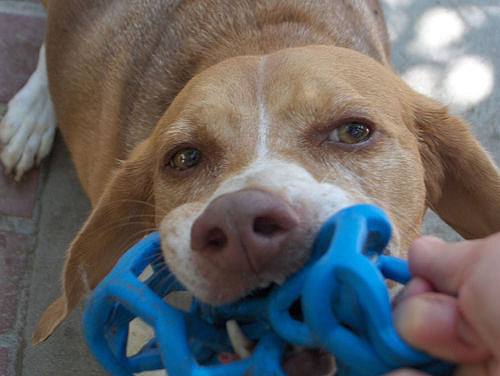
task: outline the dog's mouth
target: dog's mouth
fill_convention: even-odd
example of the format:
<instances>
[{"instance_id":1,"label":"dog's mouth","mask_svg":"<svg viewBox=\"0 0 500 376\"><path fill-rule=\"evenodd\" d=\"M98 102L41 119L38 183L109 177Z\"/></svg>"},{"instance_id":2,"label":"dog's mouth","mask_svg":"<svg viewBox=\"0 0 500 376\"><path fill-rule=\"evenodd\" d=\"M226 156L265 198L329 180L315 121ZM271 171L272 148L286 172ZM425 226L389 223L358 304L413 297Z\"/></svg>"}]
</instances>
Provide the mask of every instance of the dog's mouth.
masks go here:
<instances>
[{"instance_id":1,"label":"dog's mouth","mask_svg":"<svg viewBox=\"0 0 500 376\"><path fill-rule=\"evenodd\" d=\"M287 375L302 375L319 376L331 374L334 367L333 358L324 351L318 350L305 349L294 346L288 345L284 353L282 366ZM251 356L257 344L246 336L237 321L233 320L226 321L226 329L234 352L219 354L219 362L226 363L247 358ZM262 300L269 298L280 285L276 283L270 283L267 286L255 289L238 301L241 304L255 299ZM289 313L294 320L303 321L303 313L300 301L298 299L290 306Z\"/></svg>"},{"instance_id":2,"label":"dog's mouth","mask_svg":"<svg viewBox=\"0 0 500 376\"><path fill-rule=\"evenodd\" d=\"M335 370L335 362L332 356L325 351L318 349L306 349L294 346L288 345L283 356L283 369L288 376L324 376L333 374ZM250 340L243 332L236 321L230 320L226 324L228 334L234 353L225 353L219 354L219 361L225 364L250 357L257 343Z\"/></svg>"},{"instance_id":3,"label":"dog's mouth","mask_svg":"<svg viewBox=\"0 0 500 376\"><path fill-rule=\"evenodd\" d=\"M254 299L263 299L268 297L271 293L273 291L278 287L278 284L274 283L275 282L271 282L264 287L260 287L253 290L241 299L243 300Z\"/></svg>"},{"instance_id":4,"label":"dog's mouth","mask_svg":"<svg viewBox=\"0 0 500 376\"><path fill-rule=\"evenodd\" d=\"M256 289L251 292L242 298L241 301L244 301L256 299L265 299L269 297L274 291L281 286L276 283L270 283L267 287L261 288ZM291 306L289 310L290 316L295 320L299 321L303 321L303 317L302 306L298 298Z\"/></svg>"}]
</instances>

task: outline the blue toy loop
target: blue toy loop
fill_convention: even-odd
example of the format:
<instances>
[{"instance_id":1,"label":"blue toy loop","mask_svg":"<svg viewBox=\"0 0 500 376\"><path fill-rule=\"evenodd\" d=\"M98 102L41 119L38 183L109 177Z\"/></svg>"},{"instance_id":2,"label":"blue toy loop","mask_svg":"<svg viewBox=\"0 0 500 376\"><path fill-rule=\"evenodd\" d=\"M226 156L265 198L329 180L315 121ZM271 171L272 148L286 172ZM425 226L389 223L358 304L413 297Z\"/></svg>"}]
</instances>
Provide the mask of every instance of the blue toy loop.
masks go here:
<instances>
[{"instance_id":1,"label":"blue toy loop","mask_svg":"<svg viewBox=\"0 0 500 376\"><path fill-rule=\"evenodd\" d=\"M435 375L450 375L453 367L412 348L400 338L393 326L390 299L384 279L405 283L411 278L406 261L382 254L392 235L389 220L382 210L370 205L357 205L340 211L325 223L315 241L310 261L298 272L264 298L247 298L233 304L220 307L211 307L194 299L189 312L182 311L166 303L163 298L171 292L185 290L164 264L161 255L159 233L153 233L136 244L122 257L109 275L97 286L86 305L83 320L85 338L93 354L109 373L116 376L129 376L142 371L166 369L170 376L237 376L247 374L269 376L284 375L281 362L286 344L325 349L335 355L339 376L362 376L381 375L401 367L411 367ZM217 362L217 353L233 351L225 328L225 322L230 319L237 320L246 336L258 342L250 358L224 365ZM126 351L129 322L138 317L154 329L155 337L136 355L127 358ZM298 319L291 314L291 306L300 301L303 318ZM142 283L138 278L149 265L153 267L154 274Z\"/></svg>"}]
</instances>

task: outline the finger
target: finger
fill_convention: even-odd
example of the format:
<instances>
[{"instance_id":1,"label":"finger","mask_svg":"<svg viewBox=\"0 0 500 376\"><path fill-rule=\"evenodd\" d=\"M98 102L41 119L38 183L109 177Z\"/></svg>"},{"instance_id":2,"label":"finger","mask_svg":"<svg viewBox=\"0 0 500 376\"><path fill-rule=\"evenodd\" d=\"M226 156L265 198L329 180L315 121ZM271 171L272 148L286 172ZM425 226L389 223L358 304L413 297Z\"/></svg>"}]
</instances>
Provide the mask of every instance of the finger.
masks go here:
<instances>
[{"instance_id":1,"label":"finger","mask_svg":"<svg viewBox=\"0 0 500 376\"><path fill-rule=\"evenodd\" d=\"M481 376L498 375L498 373L495 373L495 370L490 368L487 362L482 362L484 363L480 363L465 365L461 366L455 371L454 376Z\"/></svg>"},{"instance_id":2,"label":"finger","mask_svg":"<svg viewBox=\"0 0 500 376\"><path fill-rule=\"evenodd\" d=\"M395 296L392 302L393 308L394 308L399 304L405 300L417 295L432 291L432 287L430 283L419 277L415 277Z\"/></svg>"},{"instance_id":3,"label":"finger","mask_svg":"<svg viewBox=\"0 0 500 376\"><path fill-rule=\"evenodd\" d=\"M460 290L459 299L461 311L466 320L475 330L481 337L485 343L489 343L489 347L499 360L500 358L500 302L498 290L500 286L500 275L499 271L500 263L500 233L485 239L481 247L482 251L481 259L470 273L467 282Z\"/></svg>"},{"instance_id":4,"label":"finger","mask_svg":"<svg viewBox=\"0 0 500 376\"><path fill-rule=\"evenodd\" d=\"M388 374L385 376L428 376L428 375L419 371L411 369L400 369L402 370L395 371Z\"/></svg>"},{"instance_id":5,"label":"finger","mask_svg":"<svg viewBox=\"0 0 500 376\"><path fill-rule=\"evenodd\" d=\"M430 237L423 237L416 240L409 249L409 263L411 272L414 276L418 276L433 284L437 291L452 295L456 295L468 274L480 258L481 253L478 246L480 241L466 241L452 244L448 244L438 238Z\"/></svg>"},{"instance_id":6,"label":"finger","mask_svg":"<svg viewBox=\"0 0 500 376\"><path fill-rule=\"evenodd\" d=\"M435 356L453 362L468 363L481 361L489 357L489 352L477 335L463 319L460 313L457 300L449 296L435 293L425 293L402 301L396 308L394 312L394 318L397 329L404 339L411 345Z\"/></svg>"}]
</instances>

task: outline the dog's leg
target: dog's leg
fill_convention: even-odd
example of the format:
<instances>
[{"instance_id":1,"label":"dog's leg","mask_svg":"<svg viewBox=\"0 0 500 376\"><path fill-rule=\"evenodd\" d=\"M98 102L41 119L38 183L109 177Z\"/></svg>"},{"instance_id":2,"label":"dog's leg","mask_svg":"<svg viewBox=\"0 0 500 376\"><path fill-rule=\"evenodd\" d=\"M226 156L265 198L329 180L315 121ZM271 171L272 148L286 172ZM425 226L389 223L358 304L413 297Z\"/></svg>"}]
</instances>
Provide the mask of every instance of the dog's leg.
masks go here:
<instances>
[{"instance_id":1,"label":"dog's leg","mask_svg":"<svg viewBox=\"0 0 500 376\"><path fill-rule=\"evenodd\" d=\"M31 169L35 163L39 165L42 159L48 155L52 147L56 126L56 122L54 110L48 87L48 83L45 50L44 44L40 50L37 68L23 88L17 93L9 103L7 112L0 125L0 141L3 146L0 158L5 167L6 173L13 173L17 181L21 179L24 173Z\"/></svg>"}]
</instances>

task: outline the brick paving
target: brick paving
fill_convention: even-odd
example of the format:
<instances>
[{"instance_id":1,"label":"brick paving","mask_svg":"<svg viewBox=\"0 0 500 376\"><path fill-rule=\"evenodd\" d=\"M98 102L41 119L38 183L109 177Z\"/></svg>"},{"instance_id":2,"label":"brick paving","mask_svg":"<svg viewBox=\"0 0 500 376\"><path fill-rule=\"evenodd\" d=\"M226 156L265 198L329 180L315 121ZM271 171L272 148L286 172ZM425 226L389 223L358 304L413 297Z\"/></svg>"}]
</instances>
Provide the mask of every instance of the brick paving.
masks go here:
<instances>
[{"instance_id":1,"label":"brick paving","mask_svg":"<svg viewBox=\"0 0 500 376\"><path fill-rule=\"evenodd\" d=\"M45 19L41 17L30 15L2 13L0 7L0 36L0 61L2 73L2 83L0 86L0 102L6 103L22 86L35 68L38 54L37 51L43 40Z\"/></svg>"},{"instance_id":2,"label":"brick paving","mask_svg":"<svg viewBox=\"0 0 500 376\"><path fill-rule=\"evenodd\" d=\"M0 167L0 174L2 177L0 180L0 213L4 215L17 217L32 218L34 210L39 179L39 170L33 170L26 175L20 183L16 183L11 179L6 179L4 172L3 167Z\"/></svg>"},{"instance_id":3,"label":"brick paving","mask_svg":"<svg viewBox=\"0 0 500 376\"><path fill-rule=\"evenodd\" d=\"M22 334L26 317L28 288L31 275L30 264L34 251L37 220L37 194L40 188L41 176L39 169L32 171L18 184L4 174L3 167L0 167L0 376L13 376L17 374L21 359ZM35 67L39 48L43 39L45 19L42 8L38 1L0 1L0 119L4 114L8 100L22 87Z\"/></svg>"},{"instance_id":4,"label":"brick paving","mask_svg":"<svg viewBox=\"0 0 500 376\"><path fill-rule=\"evenodd\" d=\"M14 374L13 370L11 366L10 361L11 356L9 352L9 349L4 347L0 347L0 376L13 376Z\"/></svg>"},{"instance_id":5,"label":"brick paving","mask_svg":"<svg viewBox=\"0 0 500 376\"><path fill-rule=\"evenodd\" d=\"M25 270L27 257L31 241L29 236L12 232L0 231L0 238L0 306L2 309L0 312L0 336L5 335L15 330L16 317L18 305L21 295L18 290L22 285L22 280Z\"/></svg>"}]
</instances>

